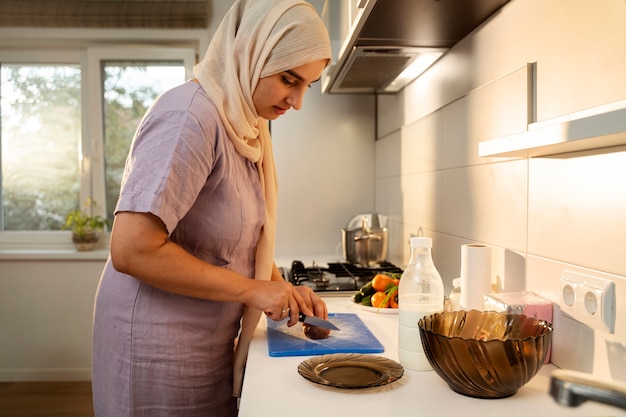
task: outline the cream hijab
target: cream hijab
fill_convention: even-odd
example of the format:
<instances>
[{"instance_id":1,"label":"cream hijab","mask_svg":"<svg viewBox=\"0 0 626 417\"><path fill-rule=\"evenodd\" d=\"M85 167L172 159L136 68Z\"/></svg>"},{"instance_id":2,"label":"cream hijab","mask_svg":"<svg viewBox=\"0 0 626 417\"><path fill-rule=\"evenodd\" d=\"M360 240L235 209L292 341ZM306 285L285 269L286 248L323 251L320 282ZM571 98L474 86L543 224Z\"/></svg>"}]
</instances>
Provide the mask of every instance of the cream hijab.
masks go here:
<instances>
[{"instance_id":1,"label":"cream hijab","mask_svg":"<svg viewBox=\"0 0 626 417\"><path fill-rule=\"evenodd\" d=\"M302 0L236 0L218 28L202 61L194 67L194 74L216 106L229 137L240 154L256 164L265 198L265 220L256 252L254 279L269 280L272 275L276 229L277 185L271 141L267 121L258 116L252 100L252 95L260 78L272 75L326 58L330 63L331 55L329 38L325 26L312 6ZM235 352L233 396L240 397L246 359L250 342L262 312L246 306L243 316L240 335Z\"/></svg>"}]
</instances>

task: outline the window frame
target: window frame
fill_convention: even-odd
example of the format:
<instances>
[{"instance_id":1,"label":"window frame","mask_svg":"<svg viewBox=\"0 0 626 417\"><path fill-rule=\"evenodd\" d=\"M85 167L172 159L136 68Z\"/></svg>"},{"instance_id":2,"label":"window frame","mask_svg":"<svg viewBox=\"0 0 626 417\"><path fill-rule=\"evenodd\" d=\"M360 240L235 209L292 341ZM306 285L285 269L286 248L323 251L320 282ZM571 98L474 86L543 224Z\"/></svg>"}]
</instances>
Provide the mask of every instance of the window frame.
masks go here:
<instances>
[{"instance_id":1,"label":"window frame","mask_svg":"<svg viewBox=\"0 0 626 417\"><path fill-rule=\"evenodd\" d=\"M58 64L79 65L81 70L81 139L78 164L80 173L80 201L85 201L90 197L96 201L104 202L106 193L105 184L104 125L104 110L102 62L112 60L151 61L175 60L184 62L186 80L193 78L193 67L196 62L196 49L188 47L124 46L99 46L76 48L42 49L37 48L18 50L0 48L0 64ZM74 250L69 231L0 231L0 250ZM106 216L104 203L97 206L98 215Z\"/></svg>"}]
</instances>

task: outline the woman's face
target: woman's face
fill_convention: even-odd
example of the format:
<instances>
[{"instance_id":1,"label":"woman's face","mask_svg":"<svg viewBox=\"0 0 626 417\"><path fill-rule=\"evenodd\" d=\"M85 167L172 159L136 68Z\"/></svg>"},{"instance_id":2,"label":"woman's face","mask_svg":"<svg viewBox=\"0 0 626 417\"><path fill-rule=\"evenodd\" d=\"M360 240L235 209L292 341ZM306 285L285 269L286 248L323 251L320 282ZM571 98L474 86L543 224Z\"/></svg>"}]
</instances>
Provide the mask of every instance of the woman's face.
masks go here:
<instances>
[{"instance_id":1,"label":"woman's face","mask_svg":"<svg viewBox=\"0 0 626 417\"><path fill-rule=\"evenodd\" d=\"M257 112L258 116L270 120L275 120L291 108L300 110L304 93L309 88L311 84L319 79L327 61L325 60L319 60L276 74L266 77L260 79L252 96L253 103Z\"/></svg>"}]
</instances>

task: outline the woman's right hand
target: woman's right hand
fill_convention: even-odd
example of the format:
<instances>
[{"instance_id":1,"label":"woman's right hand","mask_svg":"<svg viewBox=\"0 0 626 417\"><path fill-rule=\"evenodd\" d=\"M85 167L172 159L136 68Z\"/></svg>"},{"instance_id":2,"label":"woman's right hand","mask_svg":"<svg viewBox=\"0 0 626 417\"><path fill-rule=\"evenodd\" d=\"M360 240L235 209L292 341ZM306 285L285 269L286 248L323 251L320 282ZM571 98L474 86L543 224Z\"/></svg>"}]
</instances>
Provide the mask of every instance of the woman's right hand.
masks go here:
<instances>
[{"instance_id":1,"label":"woman's right hand","mask_svg":"<svg viewBox=\"0 0 626 417\"><path fill-rule=\"evenodd\" d=\"M275 321L280 321L290 316L287 326L293 326L299 322L299 314L302 313L308 316L315 316L326 319L328 316L327 308L325 302L311 290L307 288L297 287L287 282L282 281L257 281L260 287L254 302L257 303L257 308L261 309L269 318Z\"/></svg>"},{"instance_id":2,"label":"woman's right hand","mask_svg":"<svg viewBox=\"0 0 626 417\"><path fill-rule=\"evenodd\" d=\"M304 314L313 313L306 305L302 297L295 291L290 283L283 281L273 281L255 281L255 287L254 294L250 304L254 307L264 312L266 316L275 321L279 321L290 316L288 327L297 324L301 305Z\"/></svg>"}]
</instances>

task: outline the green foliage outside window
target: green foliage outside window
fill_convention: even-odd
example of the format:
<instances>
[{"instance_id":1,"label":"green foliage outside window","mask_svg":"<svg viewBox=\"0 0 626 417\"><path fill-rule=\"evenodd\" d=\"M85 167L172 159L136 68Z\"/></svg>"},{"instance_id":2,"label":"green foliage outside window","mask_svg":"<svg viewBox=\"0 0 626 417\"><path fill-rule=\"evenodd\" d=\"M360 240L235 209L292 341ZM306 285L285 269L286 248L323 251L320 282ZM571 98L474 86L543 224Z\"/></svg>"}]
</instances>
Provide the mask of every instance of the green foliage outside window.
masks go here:
<instances>
[{"instance_id":1,"label":"green foliage outside window","mask_svg":"<svg viewBox=\"0 0 626 417\"><path fill-rule=\"evenodd\" d=\"M1 65L0 91L2 98L0 105L1 126L0 135L0 198L1 202L0 231L62 230L67 213L80 208L82 110L80 65ZM184 81L184 67L179 63L159 63L160 68L170 67L167 84L163 82L164 75L147 61L141 64L117 62L103 63L104 119L104 155L96 155L105 159L105 181L107 222L112 225L114 208L116 204L125 162L132 138L139 122L157 95L166 89Z\"/></svg>"},{"instance_id":2,"label":"green foliage outside window","mask_svg":"<svg viewBox=\"0 0 626 417\"><path fill-rule=\"evenodd\" d=\"M78 66L43 66L1 65L1 87L2 101L0 106L2 127L0 139L2 175L1 189L3 230L60 230L66 213L77 206L79 191L79 150L81 122L80 90L81 74Z\"/></svg>"}]
</instances>

